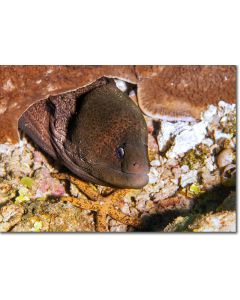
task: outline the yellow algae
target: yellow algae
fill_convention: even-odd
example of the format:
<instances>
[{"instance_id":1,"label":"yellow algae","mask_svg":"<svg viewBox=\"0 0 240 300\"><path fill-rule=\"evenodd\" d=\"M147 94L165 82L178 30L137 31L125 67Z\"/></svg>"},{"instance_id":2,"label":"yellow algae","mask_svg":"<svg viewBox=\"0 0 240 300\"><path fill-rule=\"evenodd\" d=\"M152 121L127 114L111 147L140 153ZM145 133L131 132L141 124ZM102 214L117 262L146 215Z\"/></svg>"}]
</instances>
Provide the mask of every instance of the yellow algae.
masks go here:
<instances>
[{"instance_id":1,"label":"yellow algae","mask_svg":"<svg viewBox=\"0 0 240 300\"><path fill-rule=\"evenodd\" d=\"M30 187L31 189L34 183L34 179L33 179L29 177L23 177L20 181L21 184L30 189Z\"/></svg>"},{"instance_id":2,"label":"yellow algae","mask_svg":"<svg viewBox=\"0 0 240 300\"><path fill-rule=\"evenodd\" d=\"M16 196L15 203L16 204L18 204L22 202L29 201L31 196L31 194L30 194L28 189L25 187L20 187L18 191L19 192L19 196L17 198Z\"/></svg>"}]
</instances>

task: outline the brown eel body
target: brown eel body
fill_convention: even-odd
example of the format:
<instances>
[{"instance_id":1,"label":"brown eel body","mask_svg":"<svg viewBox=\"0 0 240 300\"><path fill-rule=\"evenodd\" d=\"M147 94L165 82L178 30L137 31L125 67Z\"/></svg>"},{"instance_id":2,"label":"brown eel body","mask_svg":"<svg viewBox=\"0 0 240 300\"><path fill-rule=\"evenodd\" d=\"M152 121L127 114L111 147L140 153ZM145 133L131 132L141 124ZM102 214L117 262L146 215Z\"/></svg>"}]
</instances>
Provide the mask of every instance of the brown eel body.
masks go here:
<instances>
[{"instance_id":1,"label":"brown eel body","mask_svg":"<svg viewBox=\"0 0 240 300\"><path fill-rule=\"evenodd\" d=\"M142 114L139 109L129 97L114 86L114 84L103 78L90 85L71 92L48 97L35 103L23 114L19 120L19 128L24 132L41 148L52 157L57 159L73 173L83 180L98 184L116 187L127 188L140 188L148 183L148 176L149 166L147 150L147 127Z\"/></svg>"}]
</instances>

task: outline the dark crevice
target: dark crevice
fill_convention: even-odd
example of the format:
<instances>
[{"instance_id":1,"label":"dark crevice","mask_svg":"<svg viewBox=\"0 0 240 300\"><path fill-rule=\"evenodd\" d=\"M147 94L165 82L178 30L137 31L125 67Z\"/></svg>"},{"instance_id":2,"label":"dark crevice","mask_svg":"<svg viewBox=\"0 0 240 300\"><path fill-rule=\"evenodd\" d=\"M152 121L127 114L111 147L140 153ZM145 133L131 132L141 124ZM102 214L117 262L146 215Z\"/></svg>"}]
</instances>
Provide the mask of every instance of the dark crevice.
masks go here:
<instances>
[{"instance_id":1,"label":"dark crevice","mask_svg":"<svg viewBox=\"0 0 240 300\"><path fill-rule=\"evenodd\" d=\"M236 189L235 187L226 187L222 185L215 187L196 198L194 206L189 210L169 210L161 213L151 214L143 217L138 227L133 231L138 232L162 232L167 225L171 223L179 216L185 217L189 217L191 221L188 225L194 221L197 218L202 215L212 212L220 212L219 208L224 201L230 194L230 193ZM184 232L190 231L185 227L183 231ZM181 230L178 232L182 232Z\"/></svg>"}]
</instances>

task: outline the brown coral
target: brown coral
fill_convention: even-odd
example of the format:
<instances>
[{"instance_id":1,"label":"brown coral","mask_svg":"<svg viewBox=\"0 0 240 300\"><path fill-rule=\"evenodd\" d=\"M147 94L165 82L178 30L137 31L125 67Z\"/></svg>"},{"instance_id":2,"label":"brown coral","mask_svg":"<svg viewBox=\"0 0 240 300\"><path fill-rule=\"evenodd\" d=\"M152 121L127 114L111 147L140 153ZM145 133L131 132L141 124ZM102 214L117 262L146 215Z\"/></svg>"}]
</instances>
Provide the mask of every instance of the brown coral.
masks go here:
<instances>
[{"instance_id":1,"label":"brown coral","mask_svg":"<svg viewBox=\"0 0 240 300\"><path fill-rule=\"evenodd\" d=\"M140 80L138 83L138 98L139 104L144 113L155 118L168 117L175 119L189 118L190 117L199 118L202 111L210 104L217 104L219 100L223 99L231 103L236 101L236 66L148 66L136 66L136 72Z\"/></svg>"}]
</instances>

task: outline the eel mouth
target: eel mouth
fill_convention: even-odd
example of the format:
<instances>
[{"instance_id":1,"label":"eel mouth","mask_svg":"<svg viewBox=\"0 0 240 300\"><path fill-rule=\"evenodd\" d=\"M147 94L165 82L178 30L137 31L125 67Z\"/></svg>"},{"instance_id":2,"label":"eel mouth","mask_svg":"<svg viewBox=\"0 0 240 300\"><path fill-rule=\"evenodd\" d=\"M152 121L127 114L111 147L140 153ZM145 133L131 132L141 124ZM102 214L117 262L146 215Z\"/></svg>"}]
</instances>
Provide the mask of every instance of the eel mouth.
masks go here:
<instances>
[{"instance_id":1,"label":"eel mouth","mask_svg":"<svg viewBox=\"0 0 240 300\"><path fill-rule=\"evenodd\" d=\"M148 184L149 178L147 172L145 173L132 173L120 170L115 169L110 167L104 167L102 164L101 166L98 170L98 175L95 179L101 180L104 184L105 185L122 188L128 188L139 189L143 187L147 184Z\"/></svg>"},{"instance_id":2,"label":"eel mouth","mask_svg":"<svg viewBox=\"0 0 240 300\"><path fill-rule=\"evenodd\" d=\"M121 174L116 177L114 176L112 176L111 180L111 184L115 184L113 185L120 188L128 188L139 189L143 187L147 184L148 184L149 179L147 174L137 174L122 172Z\"/></svg>"}]
</instances>

